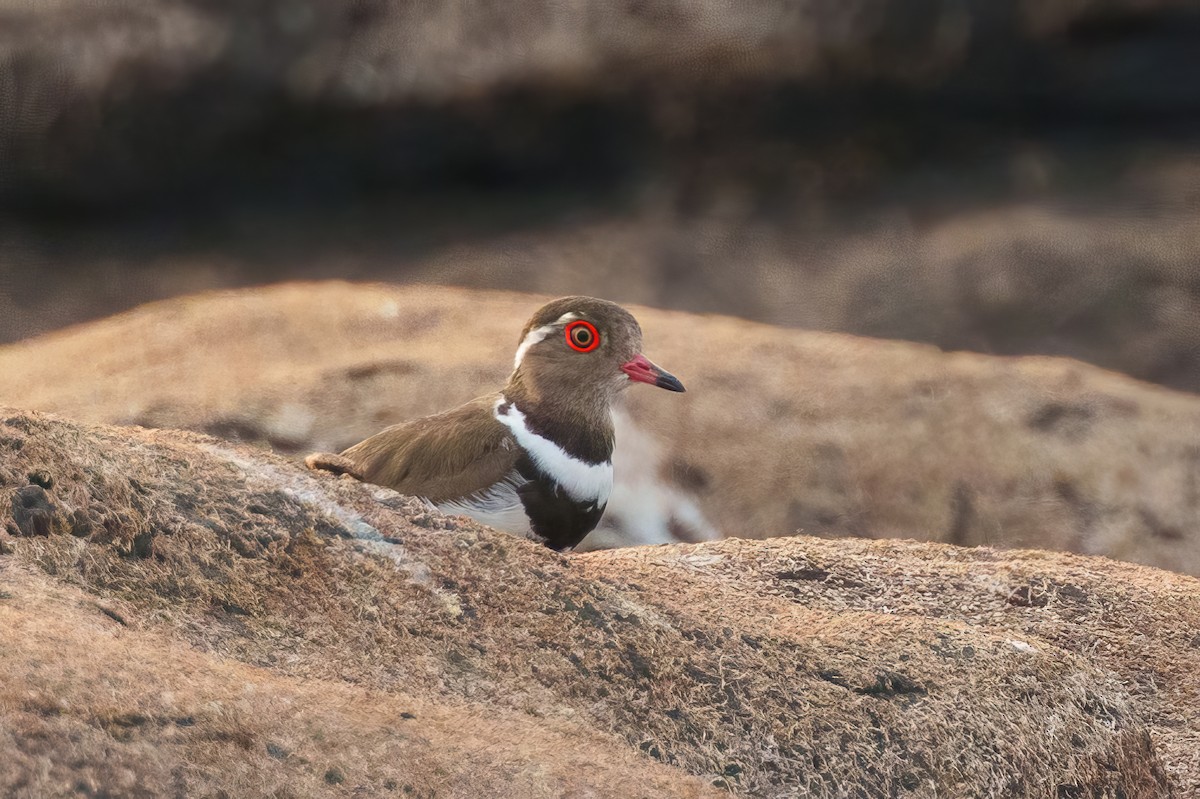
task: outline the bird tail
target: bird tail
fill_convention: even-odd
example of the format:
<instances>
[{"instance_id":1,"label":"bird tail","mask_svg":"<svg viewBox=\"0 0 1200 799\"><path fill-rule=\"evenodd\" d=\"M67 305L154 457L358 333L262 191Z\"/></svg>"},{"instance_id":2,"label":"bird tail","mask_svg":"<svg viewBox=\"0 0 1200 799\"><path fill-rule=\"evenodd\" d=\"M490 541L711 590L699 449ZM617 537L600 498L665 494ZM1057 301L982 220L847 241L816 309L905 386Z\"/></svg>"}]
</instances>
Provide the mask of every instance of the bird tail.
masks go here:
<instances>
[{"instance_id":1,"label":"bird tail","mask_svg":"<svg viewBox=\"0 0 1200 799\"><path fill-rule=\"evenodd\" d=\"M362 481L363 476L354 462L342 455L318 452L308 455L305 459L306 466L311 470L321 470L330 472L337 475L348 475Z\"/></svg>"}]
</instances>

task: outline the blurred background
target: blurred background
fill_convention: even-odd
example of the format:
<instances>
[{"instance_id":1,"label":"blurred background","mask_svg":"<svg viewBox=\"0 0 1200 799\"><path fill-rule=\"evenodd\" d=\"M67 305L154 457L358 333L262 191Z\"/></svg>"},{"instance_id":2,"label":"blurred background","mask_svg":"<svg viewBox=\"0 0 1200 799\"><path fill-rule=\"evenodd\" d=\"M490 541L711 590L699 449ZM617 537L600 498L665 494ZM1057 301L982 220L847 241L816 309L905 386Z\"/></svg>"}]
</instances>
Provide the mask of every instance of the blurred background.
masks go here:
<instances>
[{"instance_id":1,"label":"blurred background","mask_svg":"<svg viewBox=\"0 0 1200 799\"><path fill-rule=\"evenodd\" d=\"M1061 353L1176 388L1200 391L1200 21L1200 4L1167 0L516 0L512 3L416 0L0 0L0 341L11 341L178 293L299 278L333 277L595 294L672 309L730 314L797 328L845 331L994 353Z\"/></svg>"}]
</instances>

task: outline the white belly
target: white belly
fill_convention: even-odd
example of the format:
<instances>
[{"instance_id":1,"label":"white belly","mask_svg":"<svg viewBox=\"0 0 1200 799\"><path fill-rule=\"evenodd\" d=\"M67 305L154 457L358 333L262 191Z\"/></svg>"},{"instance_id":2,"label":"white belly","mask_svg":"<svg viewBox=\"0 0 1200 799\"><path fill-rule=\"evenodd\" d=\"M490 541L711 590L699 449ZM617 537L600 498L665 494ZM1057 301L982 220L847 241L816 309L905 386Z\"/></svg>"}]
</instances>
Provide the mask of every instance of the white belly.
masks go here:
<instances>
[{"instance_id":1,"label":"white belly","mask_svg":"<svg viewBox=\"0 0 1200 799\"><path fill-rule=\"evenodd\" d=\"M523 504L516 492L514 483L510 481L502 481L486 491L469 498L440 503L435 506L442 512L448 515L465 515L484 525L500 530L528 537L532 531Z\"/></svg>"}]
</instances>

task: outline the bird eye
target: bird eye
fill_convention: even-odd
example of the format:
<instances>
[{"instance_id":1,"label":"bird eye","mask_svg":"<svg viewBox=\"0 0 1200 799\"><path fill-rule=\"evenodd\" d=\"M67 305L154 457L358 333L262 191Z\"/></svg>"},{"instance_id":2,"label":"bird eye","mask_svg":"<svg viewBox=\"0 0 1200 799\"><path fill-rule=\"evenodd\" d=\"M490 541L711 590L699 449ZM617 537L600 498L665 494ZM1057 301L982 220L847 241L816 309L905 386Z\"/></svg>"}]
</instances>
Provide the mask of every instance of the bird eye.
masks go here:
<instances>
[{"instance_id":1,"label":"bird eye","mask_svg":"<svg viewBox=\"0 0 1200 799\"><path fill-rule=\"evenodd\" d=\"M590 322L580 320L572 322L565 328L566 340L571 348L579 352L590 352L599 346L600 340L598 332Z\"/></svg>"}]
</instances>

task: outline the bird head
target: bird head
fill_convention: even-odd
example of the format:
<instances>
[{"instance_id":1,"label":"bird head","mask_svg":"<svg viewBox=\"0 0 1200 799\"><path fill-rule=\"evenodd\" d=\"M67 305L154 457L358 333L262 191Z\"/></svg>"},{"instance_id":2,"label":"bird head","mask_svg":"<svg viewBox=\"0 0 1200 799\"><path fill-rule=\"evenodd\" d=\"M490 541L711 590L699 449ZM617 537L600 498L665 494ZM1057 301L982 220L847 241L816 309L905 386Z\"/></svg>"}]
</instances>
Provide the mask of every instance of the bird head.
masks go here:
<instances>
[{"instance_id":1,"label":"bird head","mask_svg":"<svg viewBox=\"0 0 1200 799\"><path fill-rule=\"evenodd\" d=\"M627 310L612 302L590 297L574 296L556 299L540 308L525 325L516 354L511 384L516 383L540 396L577 397L588 396L608 404L633 383L644 383L677 392L686 390L678 379L649 360L642 352L642 331L636 320Z\"/></svg>"}]
</instances>

